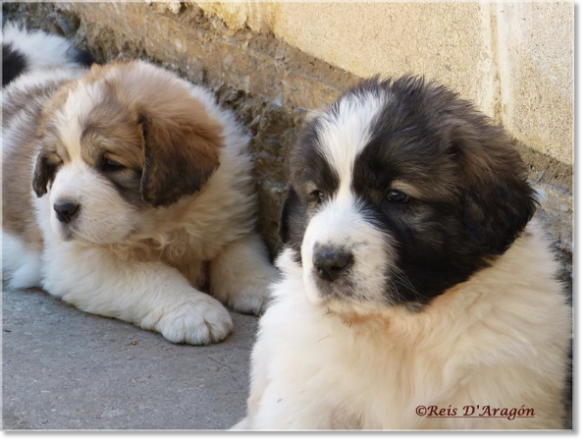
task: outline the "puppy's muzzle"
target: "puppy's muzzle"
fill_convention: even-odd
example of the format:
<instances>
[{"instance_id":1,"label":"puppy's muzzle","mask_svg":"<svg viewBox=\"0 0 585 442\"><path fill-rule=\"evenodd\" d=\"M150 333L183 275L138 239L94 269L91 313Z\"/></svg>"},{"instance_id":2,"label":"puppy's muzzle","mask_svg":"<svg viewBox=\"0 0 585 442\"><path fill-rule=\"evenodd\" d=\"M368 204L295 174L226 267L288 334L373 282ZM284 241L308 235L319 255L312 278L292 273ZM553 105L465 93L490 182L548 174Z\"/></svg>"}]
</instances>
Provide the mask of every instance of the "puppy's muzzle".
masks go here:
<instances>
[{"instance_id":1,"label":"puppy's muzzle","mask_svg":"<svg viewBox=\"0 0 585 442\"><path fill-rule=\"evenodd\" d=\"M74 220L78 215L80 211L80 205L76 203L69 201L60 201L55 203L53 207L56 213L56 215L59 221L66 224Z\"/></svg>"},{"instance_id":2,"label":"puppy's muzzle","mask_svg":"<svg viewBox=\"0 0 585 442\"><path fill-rule=\"evenodd\" d=\"M317 246L314 251L313 256L313 265L317 274L321 279L332 282L347 274L354 262L354 258L352 254L340 248Z\"/></svg>"}]
</instances>

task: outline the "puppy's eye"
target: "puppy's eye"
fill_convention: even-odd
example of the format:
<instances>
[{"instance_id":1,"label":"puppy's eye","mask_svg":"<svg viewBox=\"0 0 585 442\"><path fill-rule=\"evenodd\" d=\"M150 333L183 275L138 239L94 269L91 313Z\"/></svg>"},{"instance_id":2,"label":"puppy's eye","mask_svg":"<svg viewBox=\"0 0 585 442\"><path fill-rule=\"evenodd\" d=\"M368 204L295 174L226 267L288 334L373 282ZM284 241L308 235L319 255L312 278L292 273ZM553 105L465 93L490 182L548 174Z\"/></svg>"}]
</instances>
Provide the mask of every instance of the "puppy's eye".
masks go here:
<instances>
[{"instance_id":1,"label":"puppy's eye","mask_svg":"<svg viewBox=\"0 0 585 442\"><path fill-rule=\"evenodd\" d=\"M388 192L387 197L386 197L388 201L400 203L405 203L409 201L410 197L405 193L399 190L393 189L392 189Z\"/></svg>"},{"instance_id":2,"label":"puppy's eye","mask_svg":"<svg viewBox=\"0 0 585 442\"><path fill-rule=\"evenodd\" d=\"M50 157L47 161L48 165L49 165L52 167L58 167L62 165L63 163L63 161L58 157Z\"/></svg>"},{"instance_id":3,"label":"puppy's eye","mask_svg":"<svg viewBox=\"0 0 585 442\"><path fill-rule=\"evenodd\" d=\"M102 170L107 171L116 171L124 169L126 167L121 164L109 158L104 158L102 162Z\"/></svg>"},{"instance_id":4,"label":"puppy's eye","mask_svg":"<svg viewBox=\"0 0 585 442\"><path fill-rule=\"evenodd\" d=\"M309 202L318 205L323 201L324 197L323 193L319 190L313 190L309 195Z\"/></svg>"}]
</instances>

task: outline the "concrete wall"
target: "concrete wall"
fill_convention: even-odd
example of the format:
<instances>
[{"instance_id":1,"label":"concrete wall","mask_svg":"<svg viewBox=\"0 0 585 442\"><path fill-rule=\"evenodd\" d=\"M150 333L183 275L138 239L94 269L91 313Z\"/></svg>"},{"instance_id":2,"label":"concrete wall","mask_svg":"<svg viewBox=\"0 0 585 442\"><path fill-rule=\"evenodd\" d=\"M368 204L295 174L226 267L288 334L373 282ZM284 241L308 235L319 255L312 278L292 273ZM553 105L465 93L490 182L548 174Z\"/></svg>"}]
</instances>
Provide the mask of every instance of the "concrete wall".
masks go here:
<instances>
[{"instance_id":1,"label":"concrete wall","mask_svg":"<svg viewBox=\"0 0 585 442\"><path fill-rule=\"evenodd\" d=\"M200 2L199 6L209 14L219 15L231 30L249 29L261 33L273 33L278 38L308 54L361 77L378 74L395 76L410 72L422 74L447 84L478 105L484 112L500 120L514 136L538 150L568 164L572 164L573 80L573 2L554 2L492 3L467 2L359 3L296 2L262 3L246 0L241 2Z\"/></svg>"},{"instance_id":2,"label":"concrete wall","mask_svg":"<svg viewBox=\"0 0 585 442\"><path fill-rule=\"evenodd\" d=\"M3 4L5 18L20 20L31 26L65 34L79 46L89 49L98 61L141 58L160 64L195 83L203 84L213 90L220 103L233 109L252 134L251 151L255 164L254 172L259 194L259 227L274 255L281 247L276 233L282 204L287 185L286 156L307 110L332 102L339 93L362 78L377 73L395 76L409 72L423 74L450 86L501 122L518 140L517 147L529 167L532 183L539 193L541 204L538 214L545 223L559 252L565 257L567 276L571 271L572 235L572 111L573 59L572 32L573 8L570 3L508 4L485 3L344 3L262 3L245 1L235 4L211 2L187 4L174 1L159 3L65 3Z\"/></svg>"}]
</instances>

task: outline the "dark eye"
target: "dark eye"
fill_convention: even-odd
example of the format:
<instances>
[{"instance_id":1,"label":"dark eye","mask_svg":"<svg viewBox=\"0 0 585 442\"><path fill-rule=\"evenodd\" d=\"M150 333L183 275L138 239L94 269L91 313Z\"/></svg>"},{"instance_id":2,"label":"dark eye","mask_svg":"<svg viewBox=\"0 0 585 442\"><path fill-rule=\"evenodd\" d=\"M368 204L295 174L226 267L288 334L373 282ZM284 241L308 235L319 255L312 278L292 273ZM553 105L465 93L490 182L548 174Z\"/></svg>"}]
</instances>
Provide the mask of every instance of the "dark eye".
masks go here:
<instances>
[{"instance_id":1,"label":"dark eye","mask_svg":"<svg viewBox=\"0 0 585 442\"><path fill-rule=\"evenodd\" d=\"M387 197L386 197L388 201L400 203L405 203L409 201L409 196L405 193L399 190L393 189L392 189L388 192Z\"/></svg>"},{"instance_id":2,"label":"dark eye","mask_svg":"<svg viewBox=\"0 0 585 442\"><path fill-rule=\"evenodd\" d=\"M116 171L121 170L125 168L125 166L109 158L104 158L102 162L102 170L107 171Z\"/></svg>"},{"instance_id":3,"label":"dark eye","mask_svg":"<svg viewBox=\"0 0 585 442\"><path fill-rule=\"evenodd\" d=\"M324 197L323 193L319 190L313 190L309 195L309 202L319 205L322 201Z\"/></svg>"}]
</instances>

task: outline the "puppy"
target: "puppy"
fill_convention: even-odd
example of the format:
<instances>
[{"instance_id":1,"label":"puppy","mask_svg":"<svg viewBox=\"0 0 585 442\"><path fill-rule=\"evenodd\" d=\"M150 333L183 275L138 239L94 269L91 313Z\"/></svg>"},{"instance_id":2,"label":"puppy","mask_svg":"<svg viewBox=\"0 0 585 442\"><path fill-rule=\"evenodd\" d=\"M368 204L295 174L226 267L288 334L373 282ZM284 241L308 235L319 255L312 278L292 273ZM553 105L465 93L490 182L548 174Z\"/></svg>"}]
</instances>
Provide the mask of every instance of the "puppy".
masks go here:
<instances>
[{"instance_id":1,"label":"puppy","mask_svg":"<svg viewBox=\"0 0 585 442\"><path fill-rule=\"evenodd\" d=\"M247 416L235 429L513 429L563 428L563 398L571 331L571 312L556 276L557 265L537 222L530 221L535 209L534 193L526 180L526 169L506 133L446 88L408 76L395 81L370 79L344 94L326 111L314 114L306 123L290 156L291 188L283 210L280 232L287 245L277 261L283 277L272 289L273 300L262 320L252 359L251 389Z\"/></svg>"},{"instance_id":2,"label":"puppy","mask_svg":"<svg viewBox=\"0 0 585 442\"><path fill-rule=\"evenodd\" d=\"M256 199L251 173L252 162L246 151L249 138L229 111L220 108L207 90L191 84L162 69L141 61L93 65L90 70L70 64L56 52L52 58L58 66L23 72L3 90L3 270L9 288L40 287L84 311L128 321L148 330L155 330L174 343L206 344L224 339L232 329L232 320L223 303L243 313L258 313L265 302L267 285L276 270L270 264L265 245L254 231ZM30 32L20 29L20 45L39 43Z\"/></svg>"}]
</instances>

